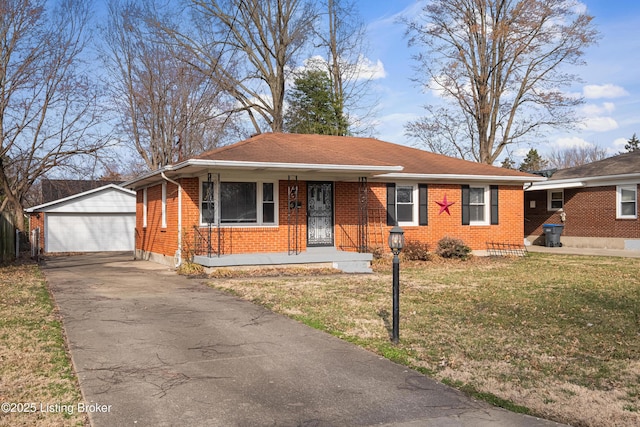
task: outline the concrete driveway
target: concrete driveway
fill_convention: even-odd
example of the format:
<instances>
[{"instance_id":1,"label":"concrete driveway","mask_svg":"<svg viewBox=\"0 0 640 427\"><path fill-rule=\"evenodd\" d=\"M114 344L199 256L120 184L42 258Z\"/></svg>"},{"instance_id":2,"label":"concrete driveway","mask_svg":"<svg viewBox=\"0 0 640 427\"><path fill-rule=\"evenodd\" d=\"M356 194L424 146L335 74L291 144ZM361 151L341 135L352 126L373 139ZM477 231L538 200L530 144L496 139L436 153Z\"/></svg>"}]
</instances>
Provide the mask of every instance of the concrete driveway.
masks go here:
<instances>
[{"instance_id":1,"label":"concrete driveway","mask_svg":"<svg viewBox=\"0 0 640 427\"><path fill-rule=\"evenodd\" d=\"M47 258L44 271L62 315L74 363L86 404L92 404L90 418L93 426L358 426L381 425L406 426L548 426L557 424L511 413L470 399L458 392L355 346L249 303L207 287L199 281L179 276L165 267L149 262L132 260L131 255L93 254Z\"/></svg>"}]
</instances>

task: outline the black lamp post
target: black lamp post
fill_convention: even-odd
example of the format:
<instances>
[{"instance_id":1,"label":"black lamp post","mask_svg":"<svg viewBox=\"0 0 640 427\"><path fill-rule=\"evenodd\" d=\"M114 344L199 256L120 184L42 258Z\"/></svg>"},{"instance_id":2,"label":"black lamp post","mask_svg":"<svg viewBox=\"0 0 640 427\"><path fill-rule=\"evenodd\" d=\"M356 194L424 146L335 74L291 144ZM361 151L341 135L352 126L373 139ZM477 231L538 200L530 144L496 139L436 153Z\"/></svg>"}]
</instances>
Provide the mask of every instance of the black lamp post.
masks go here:
<instances>
[{"instance_id":1,"label":"black lamp post","mask_svg":"<svg viewBox=\"0 0 640 427\"><path fill-rule=\"evenodd\" d=\"M388 244L394 256L393 261L393 315L392 336L392 340L395 345L399 342L399 264L399 254L403 248L404 244L404 232L400 227L396 225L390 231Z\"/></svg>"}]
</instances>

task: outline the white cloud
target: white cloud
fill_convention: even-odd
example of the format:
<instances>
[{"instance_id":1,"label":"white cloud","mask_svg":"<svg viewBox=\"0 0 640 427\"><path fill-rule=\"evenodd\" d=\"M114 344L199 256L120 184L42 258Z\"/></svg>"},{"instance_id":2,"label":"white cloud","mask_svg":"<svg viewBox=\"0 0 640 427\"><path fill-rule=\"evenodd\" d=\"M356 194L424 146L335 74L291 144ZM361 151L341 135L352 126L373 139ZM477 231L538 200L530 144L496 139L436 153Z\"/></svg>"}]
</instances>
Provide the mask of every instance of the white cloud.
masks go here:
<instances>
[{"instance_id":1,"label":"white cloud","mask_svg":"<svg viewBox=\"0 0 640 427\"><path fill-rule=\"evenodd\" d=\"M604 132L614 130L618 128L619 126L616 120L611 117L591 117L586 119L581 123L581 127L585 130L590 131L600 132Z\"/></svg>"},{"instance_id":2,"label":"white cloud","mask_svg":"<svg viewBox=\"0 0 640 427\"><path fill-rule=\"evenodd\" d=\"M630 95L623 87L612 84L605 84L603 85L586 85L583 89L583 96L588 99L611 98L617 98L622 97Z\"/></svg>"},{"instance_id":3,"label":"white cloud","mask_svg":"<svg viewBox=\"0 0 640 427\"><path fill-rule=\"evenodd\" d=\"M357 74L359 79L367 79L374 80L381 79L386 77L386 72L383 65L382 61L378 59L375 63L369 59L361 55L358 59L357 67L358 69Z\"/></svg>"},{"instance_id":4,"label":"white cloud","mask_svg":"<svg viewBox=\"0 0 640 427\"><path fill-rule=\"evenodd\" d=\"M565 137L559 138L555 141L554 147L563 149L575 147L582 147L586 148L594 146L593 144L588 142L581 138L577 137Z\"/></svg>"},{"instance_id":5,"label":"white cloud","mask_svg":"<svg viewBox=\"0 0 640 427\"><path fill-rule=\"evenodd\" d=\"M352 64L341 60L341 66L347 74L356 80L374 80L381 79L386 77L386 72L383 64L381 60L374 61L360 54L356 63ZM300 72L306 70L328 70L329 68L327 61L321 55L316 55L304 60L303 65L295 69L296 72Z\"/></svg>"},{"instance_id":6,"label":"white cloud","mask_svg":"<svg viewBox=\"0 0 640 427\"><path fill-rule=\"evenodd\" d=\"M605 114L611 114L615 109L615 104L610 102L606 102L601 105L590 104L585 105L582 109L584 114L588 117L593 117Z\"/></svg>"},{"instance_id":7,"label":"white cloud","mask_svg":"<svg viewBox=\"0 0 640 427\"><path fill-rule=\"evenodd\" d=\"M613 146L620 149L624 149L624 146L628 143L628 139L626 138L618 138L614 140L612 144Z\"/></svg>"}]
</instances>

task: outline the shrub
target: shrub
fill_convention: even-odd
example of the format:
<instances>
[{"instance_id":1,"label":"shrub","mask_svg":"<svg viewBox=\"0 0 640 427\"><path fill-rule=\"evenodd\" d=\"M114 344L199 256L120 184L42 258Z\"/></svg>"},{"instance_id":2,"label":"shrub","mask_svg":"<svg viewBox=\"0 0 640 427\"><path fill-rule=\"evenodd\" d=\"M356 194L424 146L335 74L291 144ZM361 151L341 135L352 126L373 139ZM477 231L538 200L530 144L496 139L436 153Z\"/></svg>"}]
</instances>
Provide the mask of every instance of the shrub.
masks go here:
<instances>
[{"instance_id":1,"label":"shrub","mask_svg":"<svg viewBox=\"0 0 640 427\"><path fill-rule=\"evenodd\" d=\"M196 276L203 275L205 272L204 267L201 265L187 261L184 261L178 268L177 272L181 275L190 276Z\"/></svg>"},{"instance_id":2,"label":"shrub","mask_svg":"<svg viewBox=\"0 0 640 427\"><path fill-rule=\"evenodd\" d=\"M374 247L370 247L368 248L368 252L372 254L374 259L381 259L384 257L385 253L388 249L382 246L376 246Z\"/></svg>"},{"instance_id":3,"label":"shrub","mask_svg":"<svg viewBox=\"0 0 640 427\"><path fill-rule=\"evenodd\" d=\"M454 238L446 236L438 241L436 252L436 254L444 258L456 258L465 260L469 258L471 252L471 248L466 245L461 239Z\"/></svg>"},{"instance_id":4,"label":"shrub","mask_svg":"<svg viewBox=\"0 0 640 427\"><path fill-rule=\"evenodd\" d=\"M428 244L417 240L406 240L404 248L402 252L403 259L407 260L416 261L428 261L430 258L429 248Z\"/></svg>"}]
</instances>

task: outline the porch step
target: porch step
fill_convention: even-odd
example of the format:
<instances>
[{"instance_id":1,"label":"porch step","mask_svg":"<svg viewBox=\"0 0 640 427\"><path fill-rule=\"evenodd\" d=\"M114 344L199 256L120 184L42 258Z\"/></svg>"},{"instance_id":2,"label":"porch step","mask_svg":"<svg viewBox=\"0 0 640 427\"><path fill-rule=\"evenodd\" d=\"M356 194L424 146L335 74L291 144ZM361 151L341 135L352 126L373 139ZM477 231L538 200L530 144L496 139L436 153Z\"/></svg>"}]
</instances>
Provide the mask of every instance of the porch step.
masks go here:
<instances>
[{"instance_id":1,"label":"porch step","mask_svg":"<svg viewBox=\"0 0 640 427\"><path fill-rule=\"evenodd\" d=\"M307 264L330 264L335 268L348 273L372 273L370 265L373 258L372 254L339 251L334 248L308 248L308 250L295 255L290 255L287 253L264 253L223 255L219 257L194 256L194 262L207 267L255 266L272 265L270 266L284 265Z\"/></svg>"}]
</instances>

